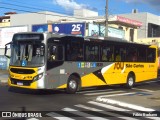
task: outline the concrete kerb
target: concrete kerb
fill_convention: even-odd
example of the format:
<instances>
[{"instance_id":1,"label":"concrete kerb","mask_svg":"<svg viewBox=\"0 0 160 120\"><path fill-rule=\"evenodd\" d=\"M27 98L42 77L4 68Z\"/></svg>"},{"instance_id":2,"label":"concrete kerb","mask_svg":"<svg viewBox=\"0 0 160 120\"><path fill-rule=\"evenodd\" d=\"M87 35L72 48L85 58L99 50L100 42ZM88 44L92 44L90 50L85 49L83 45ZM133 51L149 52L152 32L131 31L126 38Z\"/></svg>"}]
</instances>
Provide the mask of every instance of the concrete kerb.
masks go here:
<instances>
[{"instance_id":1,"label":"concrete kerb","mask_svg":"<svg viewBox=\"0 0 160 120\"><path fill-rule=\"evenodd\" d=\"M119 106L128 108L140 111L145 111L152 112L157 111L151 108L148 108L136 105L123 102L115 100L105 98L99 97L97 97L96 100L98 102L102 102L110 104Z\"/></svg>"},{"instance_id":2,"label":"concrete kerb","mask_svg":"<svg viewBox=\"0 0 160 120\"><path fill-rule=\"evenodd\" d=\"M7 83L9 81L6 79L2 79L1 78L0 83Z\"/></svg>"},{"instance_id":3,"label":"concrete kerb","mask_svg":"<svg viewBox=\"0 0 160 120\"><path fill-rule=\"evenodd\" d=\"M7 83L8 81L8 70L1 70L0 68L0 83Z\"/></svg>"}]
</instances>

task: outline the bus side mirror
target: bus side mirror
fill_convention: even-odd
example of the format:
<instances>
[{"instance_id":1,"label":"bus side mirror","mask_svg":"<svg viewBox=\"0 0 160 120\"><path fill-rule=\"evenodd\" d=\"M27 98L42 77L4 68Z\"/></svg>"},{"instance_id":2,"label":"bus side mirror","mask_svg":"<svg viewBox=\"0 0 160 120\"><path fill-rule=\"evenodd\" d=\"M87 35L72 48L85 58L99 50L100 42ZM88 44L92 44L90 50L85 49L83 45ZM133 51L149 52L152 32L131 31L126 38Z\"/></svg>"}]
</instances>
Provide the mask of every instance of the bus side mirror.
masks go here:
<instances>
[{"instance_id":1,"label":"bus side mirror","mask_svg":"<svg viewBox=\"0 0 160 120\"><path fill-rule=\"evenodd\" d=\"M5 46L5 51L4 55L6 55L7 51L8 47L7 49L7 46Z\"/></svg>"},{"instance_id":2,"label":"bus side mirror","mask_svg":"<svg viewBox=\"0 0 160 120\"><path fill-rule=\"evenodd\" d=\"M10 56L8 52L7 52L9 48L6 46L11 44L6 44L5 47L4 55L8 58L10 58Z\"/></svg>"}]
</instances>

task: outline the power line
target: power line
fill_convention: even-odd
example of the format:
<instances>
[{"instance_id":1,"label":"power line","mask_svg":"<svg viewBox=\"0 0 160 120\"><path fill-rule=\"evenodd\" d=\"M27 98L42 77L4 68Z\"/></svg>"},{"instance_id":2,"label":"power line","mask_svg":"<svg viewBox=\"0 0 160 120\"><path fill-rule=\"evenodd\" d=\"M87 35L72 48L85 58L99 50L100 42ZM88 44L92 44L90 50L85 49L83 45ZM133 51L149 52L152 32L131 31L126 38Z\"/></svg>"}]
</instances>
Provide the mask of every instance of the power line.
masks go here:
<instances>
[{"instance_id":1,"label":"power line","mask_svg":"<svg viewBox=\"0 0 160 120\"><path fill-rule=\"evenodd\" d=\"M6 9L19 11L23 12L32 13L46 15L55 16L64 17L73 18L73 16L64 15L52 14L39 12L34 12L27 10L18 9L7 7L0 7L1 8ZM81 16L77 17L79 16L74 16L74 18L85 20L90 20L90 18L80 17Z\"/></svg>"},{"instance_id":2,"label":"power line","mask_svg":"<svg viewBox=\"0 0 160 120\"><path fill-rule=\"evenodd\" d=\"M37 8L35 7L24 6L24 5L17 5L18 4L6 3L6 2L0 2L1 4L4 4L4 5L11 5L11 6L22 7L22 8L29 8L29 9L34 9L34 10L41 10L41 11L46 11L45 9ZM59 12L59 11L51 11L50 9L49 11L51 11L51 12L57 12L58 13L64 14L64 12ZM15 9L13 8L13 10ZM20 10L23 11L23 10ZM24 10L26 12L27 10L26 11ZM48 10L47 11L48 11Z\"/></svg>"},{"instance_id":3,"label":"power line","mask_svg":"<svg viewBox=\"0 0 160 120\"><path fill-rule=\"evenodd\" d=\"M66 17L71 18L69 17L73 18L72 16L62 15L58 15L54 14L56 15L43 13L37 12L35 12L27 10L13 8L7 7L0 7L1 8L6 9L10 9L23 12L33 13L46 15L57 16L62 17ZM4 2L0 2L2 4L14 6L26 8L33 9L37 10L46 11L46 10L39 8L26 6L24 5L20 5L9 3ZM82 19L87 20L91 20L88 18L89 19L86 18L74 16L74 18L79 18ZM141 30L147 30L147 26L142 26L146 28L138 28ZM107 5L108 3L107 2L109 1L107 0L106 1L106 7L109 5ZM107 11L112 12L110 10L106 8L106 11L107 9L106 13ZM20 3L24 4L25 3L19 2ZM57 12L55 11L50 11L53 12Z\"/></svg>"},{"instance_id":4,"label":"power line","mask_svg":"<svg viewBox=\"0 0 160 120\"><path fill-rule=\"evenodd\" d=\"M105 27L105 36L108 37L108 0L106 0L106 14Z\"/></svg>"}]
</instances>

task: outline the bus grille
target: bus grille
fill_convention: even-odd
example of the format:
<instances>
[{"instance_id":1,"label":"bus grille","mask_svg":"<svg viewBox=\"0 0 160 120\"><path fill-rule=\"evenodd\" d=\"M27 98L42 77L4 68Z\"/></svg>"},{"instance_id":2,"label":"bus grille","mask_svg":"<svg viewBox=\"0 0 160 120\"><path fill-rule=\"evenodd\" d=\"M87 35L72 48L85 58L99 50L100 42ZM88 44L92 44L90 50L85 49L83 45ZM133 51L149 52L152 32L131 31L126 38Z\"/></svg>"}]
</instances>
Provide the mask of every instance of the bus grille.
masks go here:
<instances>
[{"instance_id":1,"label":"bus grille","mask_svg":"<svg viewBox=\"0 0 160 120\"><path fill-rule=\"evenodd\" d=\"M32 74L36 72L32 69L23 69L15 68L11 68L10 71L14 73L23 74Z\"/></svg>"},{"instance_id":2,"label":"bus grille","mask_svg":"<svg viewBox=\"0 0 160 120\"><path fill-rule=\"evenodd\" d=\"M30 86L30 85L32 82L32 80L20 80L12 78L11 79L11 84L13 84L17 85L18 81L19 82L23 83L23 86Z\"/></svg>"}]
</instances>

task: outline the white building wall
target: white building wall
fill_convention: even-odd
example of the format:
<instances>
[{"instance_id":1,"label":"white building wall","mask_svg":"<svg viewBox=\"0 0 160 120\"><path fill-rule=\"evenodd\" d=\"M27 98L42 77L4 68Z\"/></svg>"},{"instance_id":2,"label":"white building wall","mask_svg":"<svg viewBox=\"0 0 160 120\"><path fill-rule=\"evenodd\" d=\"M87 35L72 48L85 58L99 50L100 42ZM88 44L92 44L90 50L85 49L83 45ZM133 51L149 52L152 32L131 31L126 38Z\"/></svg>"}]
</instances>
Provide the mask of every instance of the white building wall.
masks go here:
<instances>
[{"instance_id":1,"label":"white building wall","mask_svg":"<svg viewBox=\"0 0 160 120\"><path fill-rule=\"evenodd\" d=\"M11 15L11 26L27 25L29 26L29 31L31 31L31 25L34 24L41 24L46 22L46 16L45 18L46 15L45 14L35 13L25 13L23 14L19 14Z\"/></svg>"},{"instance_id":2,"label":"white building wall","mask_svg":"<svg viewBox=\"0 0 160 120\"><path fill-rule=\"evenodd\" d=\"M88 17L98 16L98 12L92 11L93 10L83 9L75 9L74 12L74 16Z\"/></svg>"},{"instance_id":3,"label":"white building wall","mask_svg":"<svg viewBox=\"0 0 160 120\"><path fill-rule=\"evenodd\" d=\"M148 23L151 23L156 25L160 25L160 16L155 15L150 13L144 12L140 13L136 13L124 14L120 14L120 16L121 16L135 20L142 22L143 24L138 30L138 35L137 35L139 39L143 38L147 38L148 36Z\"/></svg>"}]
</instances>

